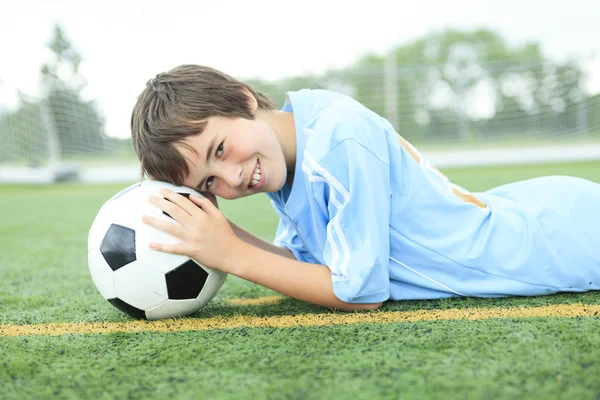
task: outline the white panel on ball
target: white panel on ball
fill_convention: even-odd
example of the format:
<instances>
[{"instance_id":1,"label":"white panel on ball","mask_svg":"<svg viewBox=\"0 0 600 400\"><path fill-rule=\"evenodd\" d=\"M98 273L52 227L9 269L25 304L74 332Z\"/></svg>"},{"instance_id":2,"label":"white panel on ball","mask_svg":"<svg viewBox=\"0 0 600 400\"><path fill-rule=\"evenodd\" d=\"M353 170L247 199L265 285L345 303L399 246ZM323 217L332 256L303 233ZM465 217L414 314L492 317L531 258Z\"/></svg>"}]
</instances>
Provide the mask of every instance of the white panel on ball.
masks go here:
<instances>
[{"instance_id":1,"label":"white panel on ball","mask_svg":"<svg viewBox=\"0 0 600 400\"><path fill-rule=\"evenodd\" d=\"M89 231L88 236L88 252L94 249L99 249L103 239L112 222L111 218L114 211L112 203L105 203L99 211Z\"/></svg>"},{"instance_id":2,"label":"white panel on ball","mask_svg":"<svg viewBox=\"0 0 600 400\"><path fill-rule=\"evenodd\" d=\"M197 195L201 195L197 191L188 187L184 186L175 186L171 184L165 182L153 180L147 180L141 183L141 187L145 190L149 191L149 195L151 193L158 195L158 190L162 188L167 188L173 191L184 193L193 193Z\"/></svg>"},{"instance_id":3,"label":"white panel on ball","mask_svg":"<svg viewBox=\"0 0 600 400\"><path fill-rule=\"evenodd\" d=\"M153 227L141 223L136 232L136 258L148 266L158 271L166 273L189 260L187 256L172 254L151 249L148 246L150 242L154 242L170 244L180 243L179 239ZM166 220L171 218L164 217Z\"/></svg>"},{"instance_id":4,"label":"white panel on ball","mask_svg":"<svg viewBox=\"0 0 600 400\"><path fill-rule=\"evenodd\" d=\"M94 249L88 252L88 261L90 273L93 281L102 296L106 299L112 299L117 297L114 284L114 274L112 270L106 262L99 249Z\"/></svg>"},{"instance_id":5,"label":"white panel on ball","mask_svg":"<svg viewBox=\"0 0 600 400\"><path fill-rule=\"evenodd\" d=\"M113 196L102 205L95 218L88 234L88 251L99 248L110 225L114 223L134 229L136 225L130 226L131 222L131 218L126 216L127 213L122 211L128 209L136 209L137 207L133 208L131 204L135 204L135 198L139 196L139 183L130 186L122 190Z\"/></svg>"},{"instance_id":6,"label":"white panel on ball","mask_svg":"<svg viewBox=\"0 0 600 400\"><path fill-rule=\"evenodd\" d=\"M161 304L151 309L146 311L146 317L150 320L154 320L168 318L172 318L180 316L184 316L192 314L200 308L196 299L191 299L189 300L168 300Z\"/></svg>"},{"instance_id":7,"label":"white panel on ball","mask_svg":"<svg viewBox=\"0 0 600 400\"><path fill-rule=\"evenodd\" d=\"M177 244L181 242L180 239L163 231L142 223L141 223L136 232L136 249L137 259L156 270L166 273L178 266L186 262L189 258L185 256L172 254L153 250L148 247L149 242L155 242L169 244ZM157 207L150 204L146 199L152 194L159 196L158 190L161 188L168 188L179 193L193 193L198 194L198 192L186 187L178 187L158 181L144 181L141 186L143 193L143 197L139 207L143 215L149 215L180 226L178 222L168 216L164 215L162 210Z\"/></svg>"},{"instance_id":8,"label":"white panel on ball","mask_svg":"<svg viewBox=\"0 0 600 400\"><path fill-rule=\"evenodd\" d=\"M136 230L141 224L141 216L142 216L140 208L141 200L141 190L134 190L127 193L124 196L117 199L113 202L114 211L111 211L111 216L113 220L113 223L121 225Z\"/></svg>"},{"instance_id":9,"label":"white panel on ball","mask_svg":"<svg viewBox=\"0 0 600 400\"><path fill-rule=\"evenodd\" d=\"M227 276L227 274L221 271L207 268L204 270L210 271L209 275L201 292L197 299L199 307L205 306L215 295L219 291L223 284Z\"/></svg>"},{"instance_id":10,"label":"white panel on ball","mask_svg":"<svg viewBox=\"0 0 600 400\"><path fill-rule=\"evenodd\" d=\"M168 298L165 276L161 273L152 269L138 261L128 264L114 272L114 279L116 292L118 298L133 306L142 310L146 310L156 306Z\"/></svg>"}]
</instances>

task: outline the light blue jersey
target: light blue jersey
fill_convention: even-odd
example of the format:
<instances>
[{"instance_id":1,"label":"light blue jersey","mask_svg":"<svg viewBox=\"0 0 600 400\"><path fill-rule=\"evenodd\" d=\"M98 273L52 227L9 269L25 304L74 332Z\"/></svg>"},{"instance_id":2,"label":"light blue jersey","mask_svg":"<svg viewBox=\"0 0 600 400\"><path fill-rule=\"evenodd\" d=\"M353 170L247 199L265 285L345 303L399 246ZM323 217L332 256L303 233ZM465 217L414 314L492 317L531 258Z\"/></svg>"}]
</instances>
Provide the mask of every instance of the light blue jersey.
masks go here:
<instances>
[{"instance_id":1,"label":"light blue jersey","mask_svg":"<svg viewBox=\"0 0 600 400\"><path fill-rule=\"evenodd\" d=\"M347 96L324 90L303 90L288 93L283 111L293 111L296 130L297 154L293 185L287 184L278 192L268 194L280 218L274 244L290 249L298 260L326 265L331 269L334 293L343 301L353 303L373 303L387 300L429 299L459 296L492 297L523 295L540 295L566 291L600 290L600 184L577 178L557 176L534 179L502 186L482 193L471 193L453 184L412 146L398 135L389 122Z\"/></svg>"}]
</instances>

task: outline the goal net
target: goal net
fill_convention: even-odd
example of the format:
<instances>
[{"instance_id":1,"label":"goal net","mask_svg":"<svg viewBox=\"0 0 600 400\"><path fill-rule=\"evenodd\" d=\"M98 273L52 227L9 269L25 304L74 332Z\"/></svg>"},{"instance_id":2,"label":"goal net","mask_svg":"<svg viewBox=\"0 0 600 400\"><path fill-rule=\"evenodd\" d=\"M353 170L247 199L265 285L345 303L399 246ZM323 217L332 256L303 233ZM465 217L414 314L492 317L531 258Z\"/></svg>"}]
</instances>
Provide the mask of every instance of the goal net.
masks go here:
<instances>
[{"instance_id":1,"label":"goal net","mask_svg":"<svg viewBox=\"0 0 600 400\"><path fill-rule=\"evenodd\" d=\"M105 174L108 166L130 166L124 171L130 178L137 162L130 141L111 138L105 133L103 117L93 102L82 101L77 93L67 90L56 90L43 99L21 95L19 107L15 110L0 111L0 182L19 183L49 183L66 180L77 180L93 172L94 168L102 168L94 176Z\"/></svg>"},{"instance_id":2,"label":"goal net","mask_svg":"<svg viewBox=\"0 0 600 400\"><path fill-rule=\"evenodd\" d=\"M332 71L316 76L295 77L272 82L240 78L273 99L278 107L282 107L286 92L306 88L332 90L347 94L388 120L399 134L421 150L435 165L447 167L452 166L481 165L600 159L600 58L575 60L562 63L528 63L517 60L501 60L484 64L468 57L444 64L403 65L394 57L388 57L373 66L357 64L351 68ZM83 101L77 92L62 88L39 98L21 96L19 108L11 110L0 108L0 182L52 182L70 179L89 181L135 181L139 176L139 166L130 138L117 139L105 131L105 121L101 110L92 102Z\"/></svg>"}]
</instances>

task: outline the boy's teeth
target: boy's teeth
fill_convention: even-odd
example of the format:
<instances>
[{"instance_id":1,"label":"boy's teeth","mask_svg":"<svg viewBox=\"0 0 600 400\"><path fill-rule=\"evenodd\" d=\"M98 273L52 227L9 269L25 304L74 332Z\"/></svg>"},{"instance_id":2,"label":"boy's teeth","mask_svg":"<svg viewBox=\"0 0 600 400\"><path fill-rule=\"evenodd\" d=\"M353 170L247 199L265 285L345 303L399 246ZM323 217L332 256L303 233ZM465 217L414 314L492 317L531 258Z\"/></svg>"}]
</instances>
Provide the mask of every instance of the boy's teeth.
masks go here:
<instances>
[{"instance_id":1,"label":"boy's teeth","mask_svg":"<svg viewBox=\"0 0 600 400\"><path fill-rule=\"evenodd\" d=\"M255 186L260 180L261 174L260 167L257 167L254 175L250 185L253 186Z\"/></svg>"},{"instance_id":2,"label":"boy's teeth","mask_svg":"<svg viewBox=\"0 0 600 400\"><path fill-rule=\"evenodd\" d=\"M260 165L257 165L256 168L255 172L254 170L254 175L252 175L252 181L250 181L250 186L256 186L256 185L260 180Z\"/></svg>"}]
</instances>

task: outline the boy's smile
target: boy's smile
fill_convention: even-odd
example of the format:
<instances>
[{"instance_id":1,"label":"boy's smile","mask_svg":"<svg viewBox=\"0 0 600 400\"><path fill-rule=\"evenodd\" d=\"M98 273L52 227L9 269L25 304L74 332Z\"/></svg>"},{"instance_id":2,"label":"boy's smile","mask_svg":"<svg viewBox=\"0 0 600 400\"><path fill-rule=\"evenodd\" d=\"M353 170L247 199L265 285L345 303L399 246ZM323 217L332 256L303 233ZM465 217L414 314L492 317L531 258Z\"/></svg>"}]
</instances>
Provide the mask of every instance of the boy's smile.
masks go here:
<instances>
[{"instance_id":1,"label":"boy's smile","mask_svg":"<svg viewBox=\"0 0 600 400\"><path fill-rule=\"evenodd\" d=\"M253 189L257 189L263 186L266 178L265 179L266 175L264 171L265 170L261 171L260 162L260 158L257 162L255 169L252 174L251 177L251 181L249 185L249 188Z\"/></svg>"}]
</instances>

